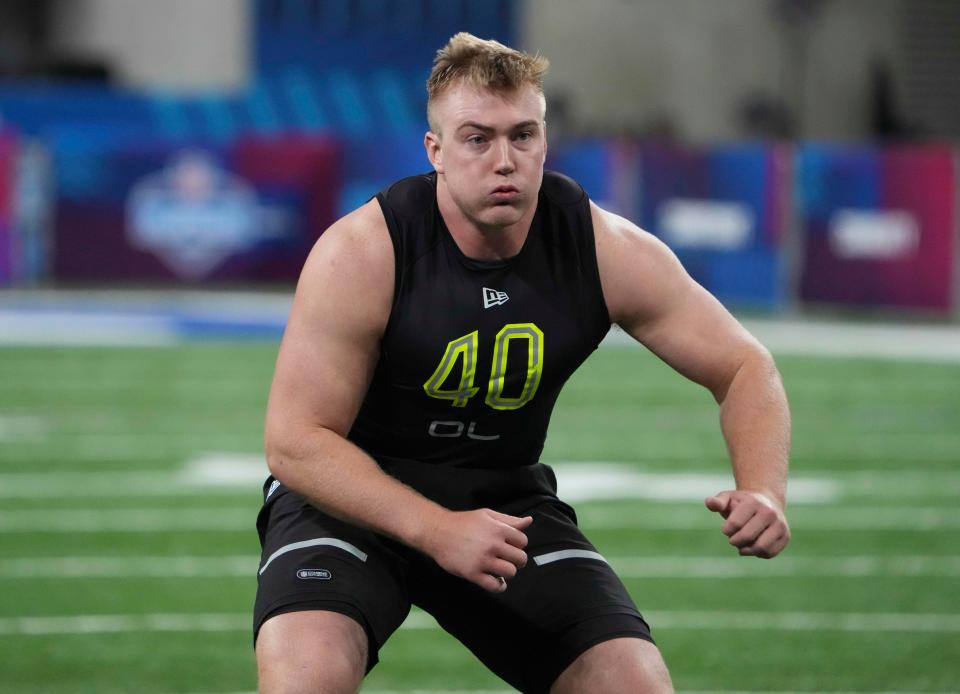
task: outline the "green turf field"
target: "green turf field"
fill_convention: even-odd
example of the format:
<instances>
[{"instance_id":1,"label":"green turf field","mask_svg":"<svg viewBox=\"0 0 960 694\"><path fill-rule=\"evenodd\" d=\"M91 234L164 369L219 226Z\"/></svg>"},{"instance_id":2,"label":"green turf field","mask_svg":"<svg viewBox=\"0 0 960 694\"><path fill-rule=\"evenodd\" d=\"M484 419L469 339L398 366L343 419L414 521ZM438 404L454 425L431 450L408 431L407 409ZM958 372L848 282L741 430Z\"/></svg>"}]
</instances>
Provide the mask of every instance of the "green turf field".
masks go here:
<instances>
[{"instance_id":1,"label":"green turf field","mask_svg":"<svg viewBox=\"0 0 960 694\"><path fill-rule=\"evenodd\" d=\"M599 351L570 382L554 416L545 461L593 461L598 472L617 462L634 483L667 486L667 497L599 500L578 503L583 527L621 573L652 624L679 691L958 691L960 680L960 365L789 357L779 358L795 416L793 474L797 498L789 510L795 539L782 558L769 562L737 558L696 496L705 476L728 472L714 404L705 391L691 385L639 349L610 347ZM258 547L253 525L260 494L255 471L264 405L275 353L275 345L209 344L159 348L0 349L0 692L243 692L256 688L249 625ZM387 647L363 691L508 689L422 614L415 613ZM245 463L230 484L231 454ZM672 484L691 498L668 493Z\"/></svg>"}]
</instances>

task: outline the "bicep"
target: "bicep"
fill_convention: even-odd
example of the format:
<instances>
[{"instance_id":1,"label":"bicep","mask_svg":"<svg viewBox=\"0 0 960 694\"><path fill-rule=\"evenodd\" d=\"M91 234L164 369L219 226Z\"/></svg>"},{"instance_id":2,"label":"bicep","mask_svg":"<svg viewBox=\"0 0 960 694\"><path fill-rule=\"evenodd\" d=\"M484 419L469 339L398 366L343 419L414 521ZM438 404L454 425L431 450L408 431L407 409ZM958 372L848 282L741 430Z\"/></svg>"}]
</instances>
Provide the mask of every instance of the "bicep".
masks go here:
<instances>
[{"instance_id":1,"label":"bicep","mask_svg":"<svg viewBox=\"0 0 960 694\"><path fill-rule=\"evenodd\" d=\"M669 307L655 313L645 322L638 322L628 328L630 333L680 373L709 389L718 400L722 400L728 386L747 357L760 348L758 343L720 303L701 286L687 276L685 284Z\"/></svg>"},{"instance_id":2,"label":"bicep","mask_svg":"<svg viewBox=\"0 0 960 694\"><path fill-rule=\"evenodd\" d=\"M330 312L299 307L295 303L278 353L268 407L268 429L291 426L321 426L346 434L365 393L376 357L376 347L369 340L352 337L349 329L330 319Z\"/></svg>"},{"instance_id":3,"label":"bicep","mask_svg":"<svg viewBox=\"0 0 960 694\"><path fill-rule=\"evenodd\" d=\"M267 413L267 439L273 434L288 435L297 429L323 427L346 435L366 394L379 354L379 342L389 314L393 277L392 250L384 228L382 239L373 234L357 234L335 225L322 236L304 266L277 359Z\"/></svg>"},{"instance_id":4,"label":"bicep","mask_svg":"<svg viewBox=\"0 0 960 694\"><path fill-rule=\"evenodd\" d=\"M714 297L688 275L674 254L659 240L624 220L609 216L601 224L602 241L598 237L598 253L604 290L611 316L618 325L684 376L708 388L720 400L740 365L752 352L763 348Z\"/></svg>"}]
</instances>

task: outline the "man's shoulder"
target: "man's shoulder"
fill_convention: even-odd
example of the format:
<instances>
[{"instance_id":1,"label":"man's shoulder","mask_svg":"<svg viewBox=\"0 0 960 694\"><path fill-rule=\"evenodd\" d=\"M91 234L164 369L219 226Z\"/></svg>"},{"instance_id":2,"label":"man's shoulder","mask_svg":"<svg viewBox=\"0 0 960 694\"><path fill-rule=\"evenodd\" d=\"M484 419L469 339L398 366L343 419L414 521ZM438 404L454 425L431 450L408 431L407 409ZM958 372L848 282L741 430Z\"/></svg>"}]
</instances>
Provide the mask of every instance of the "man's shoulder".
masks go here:
<instances>
[{"instance_id":1,"label":"man's shoulder","mask_svg":"<svg viewBox=\"0 0 960 694\"><path fill-rule=\"evenodd\" d=\"M337 262L344 265L365 264L379 265L383 264L392 265L392 246L390 242L383 213L376 201L371 200L338 220L320 236L311 255L319 255L329 258L338 258Z\"/></svg>"},{"instance_id":2,"label":"man's shoulder","mask_svg":"<svg viewBox=\"0 0 960 694\"><path fill-rule=\"evenodd\" d=\"M394 279L393 249L383 216L376 202L372 200L338 220L320 236L306 260L297 289L297 295L305 306L316 306L342 322L347 320L341 309L362 322L368 320L370 329L379 334L389 315Z\"/></svg>"},{"instance_id":3,"label":"man's shoulder","mask_svg":"<svg viewBox=\"0 0 960 694\"><path fill-rule=\"evenodd\" d=\"M587 199L587 194L581 185L571 178L561 173L545 169L541 186L541 193L557 204L566 206L579 204Z\"/></svg>"}]
</instances>

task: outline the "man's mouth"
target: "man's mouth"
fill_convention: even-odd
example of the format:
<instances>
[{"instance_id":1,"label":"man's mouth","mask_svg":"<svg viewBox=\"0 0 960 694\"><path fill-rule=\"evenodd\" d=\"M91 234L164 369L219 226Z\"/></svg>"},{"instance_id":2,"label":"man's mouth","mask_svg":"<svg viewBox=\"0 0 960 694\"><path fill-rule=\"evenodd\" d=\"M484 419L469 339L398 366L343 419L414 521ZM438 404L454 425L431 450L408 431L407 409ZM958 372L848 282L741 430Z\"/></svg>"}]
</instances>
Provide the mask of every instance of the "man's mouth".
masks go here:
<instances>
[{"instance_id":1,"label":"man's mouth","mask_svg":"<svg viewBox=\"0 0 960 694\"><path fill-rule=\"evenodd\" d=\"M491 195L497 202L508 202L516 199L519 195L519 190L513 186L506 185L497 187L492 191Z\"/></svg>"}]
</instances>

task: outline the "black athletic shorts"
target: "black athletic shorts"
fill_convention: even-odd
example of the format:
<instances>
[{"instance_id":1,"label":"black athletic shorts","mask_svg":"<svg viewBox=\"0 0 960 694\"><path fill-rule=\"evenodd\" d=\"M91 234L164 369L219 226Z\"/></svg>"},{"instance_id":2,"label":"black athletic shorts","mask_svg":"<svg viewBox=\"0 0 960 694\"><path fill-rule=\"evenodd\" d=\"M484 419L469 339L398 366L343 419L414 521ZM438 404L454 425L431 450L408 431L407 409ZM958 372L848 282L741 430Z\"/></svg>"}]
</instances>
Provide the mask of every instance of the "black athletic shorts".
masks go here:
<instances>
[{"instance_id":1,"label":"black athletic shorts","mask_svg":"<svg viewBox=\"0 0 960 694\"><path fill-rule=\"evenodd\" d=\"M620 637L636 637L653 642L649 629L615 572L577 528L573 509L555 498L538 497L526 509L517 504L495 509L518 516L533 515L533 523L526 529L528 562L501 594L490 593L441 569L432 559L395 541L330 517L271 479L264 488L266 499L256 523L263 548L254 613L254 639L267 618L286 612L318 609L338 612L350 616L365 628L369 644L368 672L378 661L377 651L406 618L412 603L430 613L444 629L457 638L497 675L522 692L547 692L557 677L583 652L597 643Z\"/></svg>"}]
</instances>

